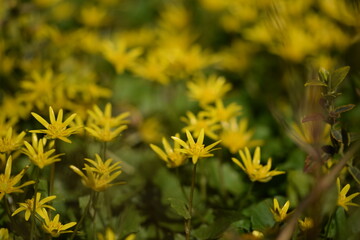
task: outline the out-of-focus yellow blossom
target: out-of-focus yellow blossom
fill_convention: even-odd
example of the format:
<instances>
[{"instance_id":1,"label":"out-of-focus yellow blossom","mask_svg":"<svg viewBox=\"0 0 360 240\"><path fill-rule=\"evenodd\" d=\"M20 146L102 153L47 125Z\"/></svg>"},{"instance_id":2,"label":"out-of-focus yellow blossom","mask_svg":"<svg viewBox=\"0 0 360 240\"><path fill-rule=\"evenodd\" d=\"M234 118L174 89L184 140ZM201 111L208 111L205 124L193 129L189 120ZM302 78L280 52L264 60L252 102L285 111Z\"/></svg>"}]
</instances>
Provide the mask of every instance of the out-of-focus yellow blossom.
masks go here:
<instances>
[{"instance_id":1,"label":"out-of-focus yellow blossom","mask_svg":"<svg viewBox=\"0 0 360 240\"><path fill-rule=\"evenodd\" d=\"M31 110L31 104L24 99L22 94L17 95L13 97L14 96L5 95L2 100L2 104L0 106L0 110L3 116L6 116L10 118L14 118L17 120L21 118L22 119L28 118L27 117Z\"/></svg>"},{"instance_id":2,"label":"out-of-focus yellow blossom","mask_svg":"<svg viewBox=\"0 0 360 240\"><path fill-rule=\"evenodd\" d=\"M261 145L264 142L261 140L251 140L254 134L254 130L248 130L248 120L245 118L240 119L238 123L235 117L229 120L231 121L222 123L222 131L218 137L222 140L221 144L227 148L228 148L231 153L235 153L242 149L246 147L252 148L252 147Z\"/></svg>"},{"instance_id":3,"label":"out-of-focus yellow blossom","mask_svg":"<svg viewBox=\"0 0 360 240\"><path fill-rule=\"evenodd\" d=\"M283 222L286 218L288 215L288 213L287 213L290 206L290 201L286 201L286 202L282 208L280 208L278 201L275 197L273 200L273 208L270 208L270 210L273 215L274 220L277 222Z\"/></svg>"},{"instance_id":4,"label":"out-of-focus yellow blossom","mask_svg":"<svg viewBox=\"0 0 360 240\"><path fill-rule=\"evenodd\" d=\"M348 192L350 189L350 184L346 184L341 190L340 180L341 179L337 178L337 184L338 194L337 205L343 207L346 211L350 210L348 208L348 206L360 206L360 205L352 202L352 199L359 195L360 193L360 192L357 192L352 194L348 196L346 196Z\"/></svg>"},{"instance_id":5,"label":"out-of-focus yellow blossom","mask_svg":"<svg viewBox=\"0 0 360 240\"><path fill-rule=\"evenodd\" d=\"M120 35L127 43L129 47L139 46L148 47L153 47L153 44L156 38L156 32L150 27L148 27L144 26L146 27L141 27L137 29L126 30L126 31L120 33ZM148 54L152 55L154 53L152 52Z\"/></svg>"},{"instance_id":6,"label":"out-of-focus yellow blossom","mask_svg":"<svg viewBox=\"0 0 360 240\"><path fill-rule=\"evenodd\" d=\"M108 102L103 113L97 105L93 106L93 111L91 110L88 111L90 118L88 126L84 128L92 135L101 141L107 142L111 141L119 135L123 131L127 128L126 124L128 121L123 119L129 116L129 112L123 113L115 117L112 117L112 105Z\"/></svg>"},{"instance_id":7,"label":"out-of-focus yellow blossom","mask_svg":"<svg viewBox=\"0 0 360 240\"><path fill-rule=\"evenodd\" d=\"M58 214L51 220L46 210L44 208L43 210L43 216L44 222L42 226L45 232L49 234L53 237L55 237L55 238L60 236L60 234L69 233L74 232L70 230L66 230L76 225L77 224L76 222L72 222L65 224L63 224L59 221L60 215Z\"/></svg>"},{"instance_id":8,"label":"out-of-focus yellow blossom","mask_svg":"<svg viewBox=\"0 0 360 240\"><path fill-rule=\"evenodd\" d=\"M108 188L112 186L117 185L124 184L124 182L110 183L113 181L122 173L119 169L120 167L118 162L111 165L112 159L109 159L104 162L97 154L96 156L97 161L89 159L84 159L92 165L85 164L85 167L82 169L86 171L86 175L79 169L71 164L70 168L81 177L81 180L84 185L98 192L104 191Z\"/></svg>"},{"instance_id":9,"label":"out-of-focus yellow blossom","mask_svg":"<svg viewBox=\"0 0 360 240\"><path fill-rule=\"evenodd\" d=\"M204 115L210 118L211 119L216 119L216 121L221 122L226 122L235 117L239 115L241 112L242 107L239 105L235 103L230 103L226 108L222 102L223 101L219 99L215 102L215 106L205 106L205 111L203 111Z\"/></svg>"},{"instance_id":10,"label":"out-of-focus yellow blossom","mask_svg":"<svg viewBox=\"0 0 360 240\"><path fill-rule=\"evenodd\" d=\"M298 221L299 227L301 231L307 231L314 227L314 222L312 218L306 217L305 216L304 220L299 219Z\"/></svg>"},{"instance_id":11,"label":"out-of-focus yellow blossom","mask_svg":"<svg viewBox=\"0 0 360 240\"><path fill-rule=\"evenodd\" d=\"M129 234L125 239L126 240L135 240L136 238L136 234L132 233L133 234Z\"/></svg>"},{"instance_id":12,"label":"out-of-focus yellow blossom","mask_svg":"<svg viewBox=\"0 0 360 240\"><path fill-rule=\"evenodd\" d=\"M114 42L108 41L107 41L103 43L103 47L102 54L103 54L105 59L111 63L115 68L117 73L119 74L123 73L126 69L132 68L135 64L138 58L142 53L142 49L138 47L136 48L128 49L127 44L124 40L120 39Z\"/></svg>"},{"instance_id":13,"label":"out-of-focus yellow blossom","mask_svg":"<svg viewBox=\"0 0 360 240\"><path fill-rule=\"evenodd\" d=\"M165 59L155 52L153 52L148 54L146 59L140 62L133 67L132 71L137 75L143 78L163 84L168 84L170 80L170 79L166 72L169 64L169 62Z\"/></svg>"},{"instance_id":14,"label":"out-of-focus yellow blossom","mask_svg":"<svg viewBox=\"0 0 360 240\"><path fill-rule=\"evenodd\" d=\"M360 18L359 14L356 13L356 8L350 7L352 5L345 1L328 0L326 1L319 1L319 5L322 10L331 17L341 22L351 26L359 26L360 22Z\"/></svg>"},{"instance_id":15,"label":"out-of-focus yellow blossom","mask_svg":"<svg viewBox=\"0 0 360 240\"><path fill-rule=\"evenodd\" d=\"M215 11L219 11L223 10L228 6L230 1L228 0L219 1L217 0L199 0L201 4L206 10Z\"/></svg>"},{"instance_id":16,"label":"out-of-focus yellow blossom","mask_svg":"<svg viewBox=\"0 0 360 240\"><path fill-rule=\"evenodd\" d=\"M6 228L0 228L0 240L11 240L13 239L9 233L8 229Z\"/></svg>"},{"instance_id":17,"label":"out-of-focus yellow blossom","mask_svg":"<svg viewBox=\"0 0 360 240\"><path fill-rule=\"evenodd\" d=\"M188 26L190 19L189 12L179 1L176 5L175 1L165 5L165 7L160 13L160 20L159 25L164 28L167 29L173 29L180 30L185 28Z\"/></svg>"},{"instance_id":18,"label":"out-of-focus yellow blossom","mask_svg":"<svg viewBox=\"0 0 360 240\"><path fill-rule=\"evenodd\" d=\"M232 161L238 165L249 177L252 182L258 181L261 182L267 182L271 180L273 176L274 176L286 173L284 171L270 170L271 168L272 159L270 158L268 159L267 164L266 166L261 165L260 162L261 155L260 151L260 147L256 147L254 155L252 159L249 149L245 146L245 152L241 150L239 152L240 155L243 163L242 163L237 159L232 157Z\"/></svg>"},{"instance_id":19,"label":"out-of-focus yellow blossom","mask_svg":"<svg viewBox=\"0 0 360 240\"><path fill-rule=\"evenodd\" d=\"M116 240L116 236L114 232L111 228L107 227L109 228L106 228L104 236L102 233L98 233L97 236L97 240Z\"/></svg>"},{"instance_id":20,"label":"out-of-focus yellow blossom","mask_svg":"<svg viewBox=\"0 0 360 240\"><path fill-rule=\"evenodd\" d=\"M297 142L301 144L315 144L324 145L330 142L330 131L331 127L330 124L324 124L323 122L315 121L307 121L309 122L305 122L298 124L293 123L291 126L291 137Z\"/></svg>"},{"instance_id":21,"label":"out-of-focus yellow blossom","mask_svg":"<svg viewBox=\"0 0 360 240\"><path fill-rule=\"evenodd\" d=\"M183 117L180 119L188 125L182 129L185 133L186 130L191 131L195 138L199 136L201 131L203 130L205 131L205 135L209 137L214 140L218 138L218 136L216 133L217 130L221 129L221 126L217 123L217 119L215 118L211 118L207 117L205 113L201 112L196 116L191 112L189 111L186 113L187 117Z\"/></svg>"},{"instance_id":22,"label":"out-of-focus yellow blossom","mask_svg":"<svg viewBox=\"0 0 360 240\"><path fill-rule=\"evenodd\" d=\"M59 85L63 80L63 75L54 76L52 69L47 69L43 76L37 71L32 71L30 80L25 80L20 83L22 88L24 92L22 94L22 98L28 102L32 103L34 105L40 110L44 109L45 105L51 105L55 102L53 91L60 86Z\"/></svg>"},{"instance_id":23,"label":"out-of-focus yellow blossom","mask_svg":"<svg viewBox=\"0 0 360 240\"><path fill-rule=\"evenodd\" d=\"M106 11L100 7L98 6L84 6L86 7L82 7L80 11L80 18L81 22L87 26L92 27L98 27L104 24L104 23L106 19Z\"/></svg>"},{"instance_id":24,"label":"out-of-focus yellow blossom","mask_svg":"<svg viewBox=\"0 0 360 240\"><path fill-rule=\"evenodd\" d=\"M51 143L49 146L49 150L44 152L44 148L47 142L47 138L43 138L39 140L38 139L37 135L33 132L32 139L32 145L30 145L27 141L23 141L26 148L21 149L23 153L28 156L32 163L39 167L41 169L48 165L62 160L58 157L63 155L65 154L57 154L52 156L52 155L56 150L52 148Z\"/></svg>"},{"instance_id":25,"label":"out-of-focus yellow blossom","mask_svg":"<svg viewBox=\"0 0 360 240\"><path fill-rule=\"evenodd\" d=\"M206 105L214 102L219 99L221 99L231 88L231 84L227 83L224 77L220 77L215 75L212 75L207 78L203 77L199 77L194 80L187 83L188 90L189 92L189 96L193 99L199 102L202 107Z\"/></svg>"},{"instance_id":26,"label":"out-of-focus yellow blossom","mask_svg":"<svg viewBox=\"0 0 360 240\"><path fill-rule=\"evenodd\" d=\"M44 204L55 199L57 197L55 196L49 196L42 199L41 198L41 193L38 192L36 195L35 212L43 218L45 218L43 212L46 208L51 209L55 211L56 209L50 205ZM33 212L34 206L34 196L33 198L25 200L25 202L23 203L17 203L21 206L15 210L12 214L11 216L13 216L23 211L25 211L25 220L28 221L30 217Z\"/></svg>"},{"instance_id":27,"label":"out-of-focus yellow blossom","mask_svg":"<svg viewBox=\"0 0 360 240\"><path fill-rule=\"evenodd\" d=\"M88 29L80 29L76 31L71 35L71 36L74 43L76 47L90 54L94 54L102 51L101 44L102 43L99 35L94 31L92 31Z\"/></svg>"},{"instance_id":28,"label":"out-of-focus yellow blossom","mask_svg":"<svg viewBox=\"0 0 360 240\"><path fill-rule=\"evenodd\" d=\"M28 181L18 186L15 186L21 179L24 175L26 171L27 168L23 169L20 173L13 177L11 177L12 161L12 156L9 156L8 160L7 161L4 174L0 174L0 199L1 201L5 194L8 194L16 192L23 192L22 188L28 185L34 184L36 182L34 181Z\"/></svg>"},{"instance_id":29,"label":"out-of-focus yellow blossom","mask_svg":"<svg viewBox=\"0 0 360 240\"><path fill-rule=\"evenodd\" d=\"M162 124L157 117L151 117L143 120L141 124L140 122L139 128L139 132L144 142L149 143L153 143L160 142L161 136L162 138L164 129Z\"/></svg>"},{"instance_id":30,"label":"out-of-focus yellow blossom","mask_svg":"<svg viewBox=\"0 0 360 240\"><path fill-rule=\"evenodd\" d=\"M250 42L247 42L243 40L237 39L232 42L230 46L226 47L215 54L214 58L214 62L218 62L219 68L227 70L238 73L243 73L249 66L251 62L251 58L258 49L258 46Z\"/></svg>"},{"instance_id":31,"label":"out-of-focus yellow blossom","mask_svg":"<svg viewBox=\"0 0 360 240\"><path fill-rule=\"evenodd\" d=\"M196 142L194 140L191 134L188 130L186 130L187 140L187 142L183 141L178 137L174 136L170 137L181 146L184 147L177 150L175 148L175 151L179 151L185 154L190 158L192 158L193 165L194 163L195 165L200 158L205 158L213 156L214 155L209 152L219 149L217 148L213 149L217 144L221 142L221 140L218 141L206 146L203 144L204 138L204 130L203 128L200 132Z\"/></svg>"},{"instance_id":32,"label":"out-of-focus yellow blossom","mask_svg":"<svg viewBox=\"0 0 360 240\"><path fill-rule=\"evenodd\" d=\"M162 143L165 150L165 152L157 146L153 144L150 144L150 146L154 152L158 154L162 160L166 162L167 167L172 168L177 167L182 165L186 162L187 158L187 155L186 155L180 151L179 152L180 146L179 142L175 141L174 142L174 148L171 147L167 140L166 140L164 136L162 139ZM179 138L180 137L179 133L175 134L175 137Z\"/></svg>"},{"instance_id":33,"label":"out-of-focus yellow blossom","mask_svg":"<svg viewBox=\"0 0 360 240\"><path fill-rule=\"evenodd\" d=\"M51 17L58 21L63 21L73 17L73 16L75 12L75 6L73 2L69 1L60 1L56 6L56 7L51 9Z\"/></svg>"},{"instance_id":34,"label":"out-of-focus yellow blossom","mask_svg":"<svg viewBox=\"0 0 360 240\"><path fill-rule=\"evenodd\" d=\"M23 142L23 139L26 134L23 130L20 134L13 134L13 129L11 126L7 131L6 135L5 136L1 136L0 134L0 153L9 153L18 149L22 146Z\"/></svg>"},{"instance_id":35,"label":"out-of-focus yellow blossom","mask_svg":"<svg viewBox=\"0 0 360 240\"><path fill-rule=\"evenodd\" d=\"M6 136L10 128L14 126L17 122L17 119L15 117L9 118L6 117L6 115L0 115L0 137L5 136Z\"/></svg>"},{"instance_id":36,"label":"out-of-focus yellow blossom","mask_svg":"<svg viewBox=\"0 0 360 240\"><path fill-rule=\"evenodd\" d=\"M63 122L63 111L61 108L58 113L57 119L55 118L55 114L51 106L49 108L50 122L49 124L44 118L43 118L39 115L33 112L31 113L35 119L39 121L46 129L42 130L32 130L29 132L35 133L39 133L46 134L47 137L51 139L59 139L65 142L70 143L71 143L71 140L67 137L75 133L78 129L77 127L71 127L67 128L71 123L75 117L77 113L74 113Z\"/></svg>"},{"instance_id":37,"label":"out-of-focus yellow blossom","mask_svg":"<svg viewBox=\"0 0 360 240\"><path fill-rule=\"evenodd\" d=\"M51 7L51 6L56 4L59 0L33 0L33 1L36 5L40 7L45 8Z\"/></svg>"}]
</instances>

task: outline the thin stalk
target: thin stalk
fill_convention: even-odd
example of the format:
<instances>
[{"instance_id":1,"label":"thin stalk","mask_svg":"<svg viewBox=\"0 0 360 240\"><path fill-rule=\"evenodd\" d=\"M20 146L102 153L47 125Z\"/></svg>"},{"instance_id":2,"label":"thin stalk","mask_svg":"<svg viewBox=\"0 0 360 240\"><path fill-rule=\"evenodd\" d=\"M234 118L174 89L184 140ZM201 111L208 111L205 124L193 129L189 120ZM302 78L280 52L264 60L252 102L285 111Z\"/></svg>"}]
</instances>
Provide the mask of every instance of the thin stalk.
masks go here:
<instances>
[{"instance_id":1,"label":"thin stalk","mask_svg":"<svg viewBox=\"0 0 360 240\"><path fill-rule=\"evenodd\" d=\"M48 186L48 194L49 196L53 195L54 190L54 186L55 172L55 163L53 163L52 165L51 163L50 172Z\"/></svg>"},{"instance_id":2,"label":"thin stalk","mask_svg":"<svg viewBox=\"0 0 360 240\"><path fill-rule=\"evenodd\" d=\"M252 193L254 186L254 182L251 182L247 192L243 199L241 200L239 204L240 208L242 208L246 203L246 202L250 197Z\"/></svg>"},{"instance_id":3,"label":"thin stalk","mask_svg":"<svg viewBox=\"0 0 360 240\"><path fill-rule=\"evenodd\" d=\"M330 227L333 219L334 213L334 211L332 211L331 215L329 217L328 221L326 225L325 238L327 238L329 233Z\"/></svg>"},{"instance_id":4,"label":"thin stalk","mask_svg":"<svg viewBox=\"0 0 360 240\"><path fill-rule=\"evenodd\" d=\"M39 170L37 166L34 166L35 169L34 170L35 183L34 186L34 196L33 207L31 215L31 221L30 236L30 240L33 240L34 238L35 227L36 215L36 207L37 195L39 179Z\"/></svg>"},{"instance_id":5,"label":"thin stalk","mask_svg":"<svg viewBox=\"0 0 360 240\"><path fill-rule=\"evenodd\" d=\"M193 206L193 195L195 187L196 175L196 170L197 164L195 164L193 165L192 178L191 187L189 201L189 213L190 217L185 222L185 228L186 240L190 240L191 232L191 224L192 216L193 210L192 212Z\"/></svg>"},{"instance_id":6,"label":"thin stalk","mask_svg":"<svg viewBox=\"0 0 360 240\"><path fill-rule=\"evenodd\" d=\"M72 234L70 238L70 240L72 240L76 235L87 214L89 211L91 204L94 199L95 195L95 193L96 192L92 191L88 202L80 219L75 228L75 229Z\"/></svg>"}]
</instances>

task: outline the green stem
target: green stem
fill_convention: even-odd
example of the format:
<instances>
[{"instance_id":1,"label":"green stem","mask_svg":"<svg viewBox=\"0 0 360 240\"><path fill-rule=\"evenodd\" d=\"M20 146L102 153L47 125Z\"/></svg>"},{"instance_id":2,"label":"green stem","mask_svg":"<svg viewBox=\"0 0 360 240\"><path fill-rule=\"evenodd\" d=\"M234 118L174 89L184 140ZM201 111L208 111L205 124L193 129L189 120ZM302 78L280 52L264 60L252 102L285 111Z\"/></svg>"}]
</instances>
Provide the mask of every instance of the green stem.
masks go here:
<instances>
[{"instance_id":1,"label":"green stem","mask_svg":"<svg viewBox=\"0 0 360 240\"><path fill-rule=\"evenodd\" d=\"M250 197L252 193L254 185L254 181L253 183L252 181L247 192L243 199L241 200L239 204L239 208L242 208L246 203L246 202Z\"/></svg>"},{"instance_id":2,"label":"green stem","mask_svg":"<svg viewBox=\"0 0 360 240\"><path fill-rule=\"evenodd\" d=\"M93 204L91 204L94 199L95 195L95 193L96 192L92 191L88 202L80 219L75 228L75 229L72 234L70 238L70 240L72 240L76 235L87 214L89 212L90 206Z\"/></svg>"},{"instance_id":3,"label":"green stem","mask_svg":"<svg viewBox=\"0 0 360 240\"><path fill-rule=\"evenodd\" d=\"M35 181L34 188L34 194L33 207L31 215L31 221L30 236L30 240L33 240L34 238L35 227L36 215L36 201L38 188L39 178L39 170L37 166L34 166L34 177Z\"/></svg>"},{"instance_id":4,"label":"green stem","mask_svg":"<svg viewBox=\"0 0 360 240\"><path fill-rule=\"evenodd\" d=\"M49 196L53 195L54 190L54 186L55 172L55 163L53 163L52 165L51 163L50 172L48 186L48 194Z\"/></svg>"},{"instance_id":5,"label":"green stem","mask_svg":"<svg viewBox=\"0 0 360 240\"><path fill-rule=\"evenodd\" d=\"M326 225L325 238L329 237L328 236L331 224L334 214L334 210L329 217L328 221Z\"/></svg>"},{"instance_id":6,"label":"green stem","mask_svg":"<svg viewBox=\"0 0 360 240\"><path fill-rule=\"evenodd\" d=\"M102 149L103 147L102 152L102 158L104 162L106 159L107 144L107 142L103 142L103 144Z\"/></svg>"},{"instance_id":7,"label":"green stem","mask_svg":"<svg viewBox=\"0 0 360 240\"><path fill-rule=\"evenodd\" d=\"M186 240L190 240L191 232L191 227L193 203L193 196L195 187L196 175L196 170L197 164L195 164L193 165L192 178L191 187L189 201L189 213L190 217L185 222L185 228Z\"/></svg>"}]
</instances>

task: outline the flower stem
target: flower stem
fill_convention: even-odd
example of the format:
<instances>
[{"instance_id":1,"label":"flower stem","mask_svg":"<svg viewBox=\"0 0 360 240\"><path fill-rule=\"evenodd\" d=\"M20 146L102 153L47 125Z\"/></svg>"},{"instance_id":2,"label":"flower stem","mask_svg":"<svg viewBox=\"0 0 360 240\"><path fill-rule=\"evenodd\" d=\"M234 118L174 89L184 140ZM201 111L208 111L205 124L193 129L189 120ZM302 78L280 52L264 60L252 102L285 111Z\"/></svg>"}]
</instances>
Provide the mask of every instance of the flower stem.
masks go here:
<instances>
[{"instance_id":1,"label":"flower stem","mask_svg":"<svg viewBox=\"0 0 360 240\"><path fill-rule=\"evenodd\" d=\"M189 205L188 203L189 209L189 213L190 217L185 222L185 228L186 240L190 240L191 232L191 222L192 218L193 200L193 195L195 187L196 175L196 170L197 164L195 164L193 165L192 178L191 187L189 201Z\"/></svg>"},{"instance_id":2,"label":"flower stem","mask_svg":"<svg viewBox=\"0 0 360 240\"><path fill-rule=\"evenodd\" d=\"M36 215L36 201L38 188L39 178L39 170L37 166L34 166L34 177L35 181L34 188L34 194L33 207L31 215L31 221L30 236L30 240L33 240L34 238L35 227Z\"/></svg>"},{"instance_id":3,"label":"flower stem","mask_svg":"<svg viewBox=\"0 0 360 240\"><path fill-rule=\"evenodd\" d=\"M91 194L88 202L80 219L76 226L76 227L71 236L70 239L71 240L75 237L80 227L86 216L89 211L90 207L93 204L91 204L93 201L95 197L95 192L93 191L91 191Z\"/></svg>"}]
</instances>

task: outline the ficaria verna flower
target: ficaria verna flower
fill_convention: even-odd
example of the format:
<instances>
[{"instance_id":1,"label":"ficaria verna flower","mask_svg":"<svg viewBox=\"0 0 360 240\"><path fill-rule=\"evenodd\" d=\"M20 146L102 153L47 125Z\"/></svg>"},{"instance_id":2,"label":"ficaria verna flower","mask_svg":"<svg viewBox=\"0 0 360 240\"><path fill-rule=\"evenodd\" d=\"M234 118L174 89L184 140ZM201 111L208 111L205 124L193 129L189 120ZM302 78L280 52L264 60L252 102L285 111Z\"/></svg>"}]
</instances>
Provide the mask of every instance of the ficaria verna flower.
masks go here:
<instances>
[{"instance_id":1,"label":"ficaria verna flower","mask_svg":"<svg viewBox=\"0 0 360 240\"><path fill-rule=\"evenodd\" d=\"M191 134L187 129L186 133L188 141L186 142L175 136L172 136L172 139L176 142L183 147L178 150L179 151L187 155L187 156L192 158L193 165L194 163L195 165L200 158L205 158L213 156L210 152L218 149L213 149L213 147L217 145L221 141L218 141L209 145L205 147L203 143L204 139L204 129L201 129L199 136L197 139L197 142L195 142Z\"/></svg>"},{"instance_id":2,"label":"ficaria verna flower","mask_svg":"<svg viewBox=\"0 0 360 240\"><path fill-rule=\"evenodd\" d=\"M180 145L178 142L174 141L174 148L171 147L167 140L163 137L162 139L162 143L165 150L165 152L160 148L154 144L150 144L150 146L154 152L158 154L162 160L166 162L167 167L172 168L180 166L185 163L186 159L187 161L187 156L178 149L180 149ZM179 133L175 134L175 137L179 138Z\"/></svg>"},{"instance_id":3,"label":"ficaria verna flower","mask_svg":"<svg viewBox=\"0 0 360 240\"><path fill-rule=\"evenodd\" d=\"M218 135L216 133L217 130L221 129L221 128L220 124L218 124L216 119L212 119L205 116L204 112L200 112L196 117L193 113L189 111L186 113L187 117L182 117L181 120L187 124L187 126L183 128L183 131L189 130L192 134L194 137L198 137L200 133L200 132L203 128L204 130L205 135L209 137L214 140L218 139Z\"/></svg>"},{"instance_id":4,"label":"ficaria verna flower","mask_svg":"<svg viewBox=\"0 0 360 240\"><path fill-rule=\"evenodd\" d=\"M10 238L9 232L7 228L0 228L0 239L3 240L12 240L12 238Z\"/></svg>"},{"instance_id":5,"label":"ficaria verna flower","mask_svg":"<svg viewBox=\"0 0 360 240\"><path fill-rule=\"evenodd\" d=\"M248 120L245 118L243 118L237 122L237 118L233 118L226 122L222 122L223 129L221 133L219 138L222 140L221 144L229 149L230 153L235 153L241 149L245 148L246 146L250 148L253 147L258 146L262 144L262 140L253 140L252 138L254 134L253 130L248 129Z\"/></svg>"},{"instance_id":6,"label":"ficaria verna flower","mask_svg":"<svg viewBox=\"0 0 360 240\"><path fill-rule=\"evenodd\" d=\"M346 184L341 190L340 180L341 179L337 178L337 184L338 194L337 205L343 207L347 212L348 210L348 206L360 206L360 205L352 202L352 199L359 195L360 193L360 192L357 192L352 194L348 196L346 196L348 192L350 189L350 184Z\"/></svg>"},{"instance_id":7,"label":"ficaria verna flower","mask_svg":"<svg viewBox=\"0 0 360 240\"><path fill-rule=\"evenodd\" d=\"M74 232L70 230L66 230L76 225L76 222L71 222L63 225L59 220L60 217L59 214L55 214L57 215L53 218L53 220L50 219L48 214L46 210L44 208L43 211L43 216L44 222L42 226L45 232L49 234L53 237L59 237L60 235L61 234Z\"/></svg>"},{"instance_id":8,"label":"ficaria verna flower","mask_svg":"<svg viewBox=\"0 0 360 240\"><path fill-rule=\"evenodd\" d=\"M112 159L109 159L104 162L103 161L98 154L96 157L97 161L89 159L84 159L89 162L92 166L85 164L85 167L82 169L86 171L86 175L79 169L71 164L70 168L81 177L82 182L85 186L90 188L98 192L103 191L112 186L122 184L125 182L110 183L114 180L121 174L121 170L117 170L121 167L117 165L120 163L115 163L111 165Z\"/></svg>"},{"instance_id":9,"label":"ficaria verna flower","mask_svg":"<svg viewBox=\"0 0 360 240\"><path fill-rule=\"evenodd\" d=\"M217 99L221 99L231 88L231 84L227 83L224 77L214 76L216 75L212 75L207 78L201 77L199 78L194 81L188 82L187 86L188 88L190 97L194 99L195 100L199 101L200 105L204 106L211 103L215 102Z\"/></svg>"},{"instance_id":10,"label":"ficaria verna flower","mask_svg":"<svg viewBox=\"0 0 360 240\"><path fill-rule=\"evenodd\" d=\"M38 192L36 195L35 212L43 218L45 218L44 214L43 213L44 208L48 208L54 210L56 209L50 205L44 204L56 198L56 196L50 196L46 197L43 199L41 199L41 193ZM33 212L34 206L34 196L33 198L25 200L25 203L19 203L20 207L15 210L12 214L11 216L13 216L23 211L25 211L25 220L28 221L30 217Z\"/></svg>"},{"instance_id":11,"label":"ficaria verna flower","mask_svg":"<svg viewBox=\"0 0 360 240\"><path fill-rule=\"evenodd\" d=\"M314 227L314 222L312 218L306 217L305 216L304 220L299 219L298 221L300 230L302 231L306 231Z\"/></svg>"},{"instance_id":12,"label":"ficaria verna flower","mask_svg":"<svg viewBox=\"0 0 360 240\"><path fill-rule=\"evenodd\" d=\"M210 118L210 119L214 119L219 122L224 122L228 121L233 118L234 118L240 114L242 107L239 105L235 103L231 103L227 106L225 107L222 101L223 100L218 99L215 103L215 106L213 106L209 105L205 107L205 111L203 111L204 115Z\"/></svg>"},{"instance_id":13,"label":"ficaria verna flower","mask_svg":"<svg viewBox=\"0 0 360 240\"><path fill-rule=\"evenodd\" d=\"M6 153L11 152L18 149L22 145L23 141L23 139L26 133L24 132L19 133L21 134L17 134L13 135L13 129L11 126L7 131L6 135L2 137L0 135L0 153Z\"/></svg>"},{"instance_id":14,"label":"ficaria verna flower","mask_svg":"<svg viewBox=\"0 0 360 240\"><path fill-rule=\"evenodd\" d=\"M232 161L236 163L249 177L252 182L257 181L262 182L266 182L270 181L272 177L278 175L286 173L283 171L278 171L274 170L270 171L271 167L271 158L269 158L266 166L261 165L260 162L260 147L257 147L252 160L249 149L245 146L245 153L241 150L240 149L239 153L242 159L243 164L237 159L232 157Z\"/></svg>"},{"instance_id":15,"label":"ficaria verna flower","mask_svg":"<svg viewBox=\"0 0 360 240\"><path fill-rule=\"evenodd\" d=\"M47 139L45 138L38 140L37 135L33 132L32 139L32 145L31 145L26 141L24 141L25 147L27 148L23 148L22 152L26 155L28 156L32 163L39 167L40 169L55 162L61 161L59 157L60 156L65 154L62 154L52 155L55 151L55 149L51 149L47 151L44 151L44 148L47 142Z\"/></svg>"},{"instance_id":16,"label":"ficaria verna flower","mask_svg":"<svg viewBox=\"0 0 360 240\"><path fill-rule=\"evenodd\" d=\"M43 118L39 115L33 112L31 113L36 120L37 120L47 129L36 130L32 130L29 132L37 133L41 133L46 134L47 137L51 139L59 139L65 142L71 143L70 139L67 137L73 134L78 130L77 127L71 127L67 128L76 116L76 112L69 117L63 122L63 111L61 108L58 113L57 119L55 118L55 114L51 106L49 108L50 122L49 124L44 118Z\"/></svg>"},{"instance_id":17,"label":"ficaria verna flower","mask_svg":"<svg viewBox=\"0 0 360 240\"><path fill-rule=\"evenodd\" d=\"M110 103L106 104L104 114L96 104L93 108L93 111L89 110L88 112L90 116L90 120L88 126L84 128L93 136L101 141L106 142L112 141L115 138L123 131L127 128L126 124L128 121L123 119L129 116L129 112L123 113L115 117L112 117L112 107Z\"/></svg>"},{"instance_id":18,"label":"ficaria verna flower","mask_svg":"<svg viewBox=\"0 0 360 240\"><path fill-rule=\"evenodd\" d=\"M18 186L15 186L21 179L25 173L26 169L23 169L20 173L13 177L11 177L12 162L12 158L10 155L7 161L4 174L0 174L0 201L4 196L5 194L9 194L15 192L23 192L22 188L25 186L30 185L35 183L35 181L28 181Z\"/></svg>"},{"instance_id":19,"label":"ficaria verna flower","mask_svg":"<svg viewBox=\"0 0 360 240\"><path fill-rule=\"evenodd\" d=\"M270 210L273 215L273 217L276 222L280 222L284 221L287 216L288 216L287 212L289 208L290 204L290 201L286 201L286 202L282 208L280 208L278 201L275 197L273 200L273 208L270 208Z\"/></svg>"}]
</instances>

